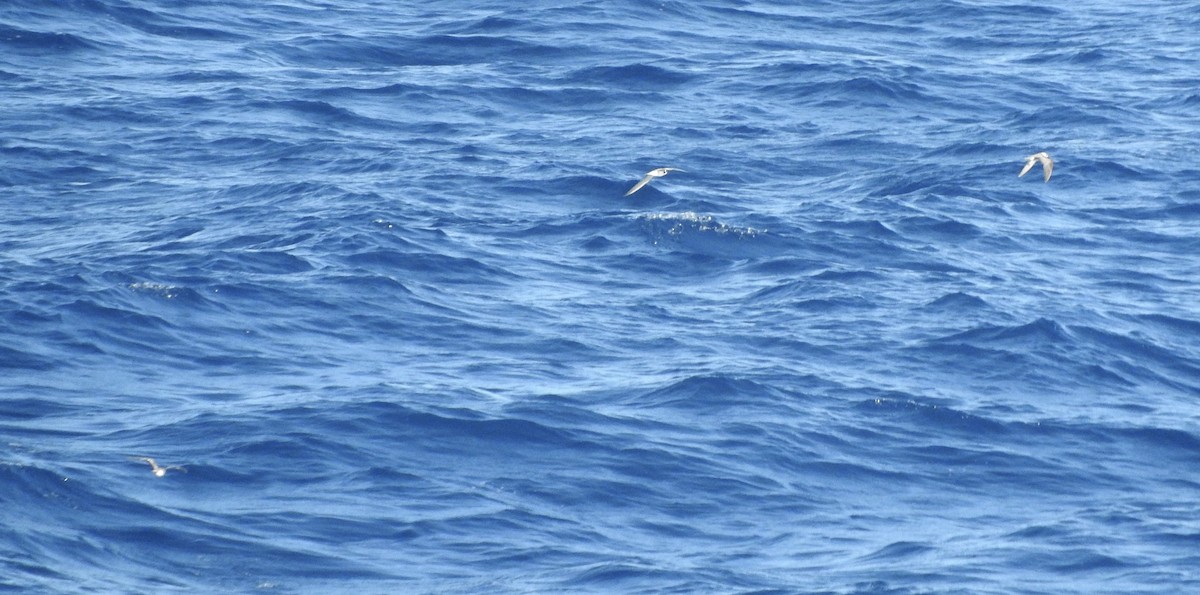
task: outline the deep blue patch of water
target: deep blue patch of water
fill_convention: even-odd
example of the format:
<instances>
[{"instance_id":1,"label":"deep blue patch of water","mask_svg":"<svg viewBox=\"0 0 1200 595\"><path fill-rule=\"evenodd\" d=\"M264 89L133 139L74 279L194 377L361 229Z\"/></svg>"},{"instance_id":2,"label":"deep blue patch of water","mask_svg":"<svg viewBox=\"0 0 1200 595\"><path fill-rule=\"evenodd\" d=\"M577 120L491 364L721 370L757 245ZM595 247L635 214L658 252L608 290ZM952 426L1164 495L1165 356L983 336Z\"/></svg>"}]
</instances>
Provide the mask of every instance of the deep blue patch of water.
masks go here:
<instances>
[{"instance_id":1,"label":"deep blue patch of water","mask_svg":"<svg viewBox=\"0 0 1200 595\"><path fill-rule=\"evenodd\" d=\"M0 590L23 592L705 592L946 593L1183 592L1200 588L1200 480L1200 203L1197 134L1200 8L1172 3L987 4L958 0L899 3L675 2L452 2L416 7L339 1L13 1L0 8ZM1018 175L1026 156L1044 150L1057 160L1052 180ZM681 167L629 197L622 196L648 169ZM156 477L139 456L187 468Z\"/></svg>"}]
</instances>

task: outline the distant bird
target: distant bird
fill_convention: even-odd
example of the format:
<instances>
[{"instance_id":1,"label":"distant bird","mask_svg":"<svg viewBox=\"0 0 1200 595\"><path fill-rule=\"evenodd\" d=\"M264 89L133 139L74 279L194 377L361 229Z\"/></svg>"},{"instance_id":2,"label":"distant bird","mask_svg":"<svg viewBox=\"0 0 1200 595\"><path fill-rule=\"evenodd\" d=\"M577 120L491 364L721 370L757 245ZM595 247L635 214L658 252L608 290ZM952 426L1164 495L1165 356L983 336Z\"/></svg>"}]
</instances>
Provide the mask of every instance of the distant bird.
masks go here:
<instances>
[{"instance_id":1,"label":"distant bird","mask_svg":"<svg viewBox=\"0 0 1200 595\"><path fill-rule=\"evenodd\" d=\"M1051 176L1054 165L1054 161L1047 152L1038 152L1028 157L1024 166L1019 175L1020 178L1030 171L1036 162L1041 162L1044 172L1044 182L1048 182Z\"/></svg>"},{"instance_id":2,"label":"distant bird","mask_svg":"<svg viewBox=\"0 0 1200 595\"><path fill-rule=\"evenodd\" d=\"M646 173L644 177L628 191L626 192L624 196L628 196L636 192L651 181L652 179L664 176L671 172L684 172L681 169L668 167L660 167L652 170Z\"/></svg>"},{"instance_id":3,"label":"distant bird","mask_svg":"<svg viewBox=\"0 0 1200 595\"><path fill-rule=\"evenodd\" d=\"M168 470L174 469L186 473L187 471L184 467L176 466L169 466L163 467L158 465L155 459L147 457L130 457L131 460L141 462L146 462L151 466L151 470L154 475L158 477L163 477Z\"/></svg>"}]
</instances>

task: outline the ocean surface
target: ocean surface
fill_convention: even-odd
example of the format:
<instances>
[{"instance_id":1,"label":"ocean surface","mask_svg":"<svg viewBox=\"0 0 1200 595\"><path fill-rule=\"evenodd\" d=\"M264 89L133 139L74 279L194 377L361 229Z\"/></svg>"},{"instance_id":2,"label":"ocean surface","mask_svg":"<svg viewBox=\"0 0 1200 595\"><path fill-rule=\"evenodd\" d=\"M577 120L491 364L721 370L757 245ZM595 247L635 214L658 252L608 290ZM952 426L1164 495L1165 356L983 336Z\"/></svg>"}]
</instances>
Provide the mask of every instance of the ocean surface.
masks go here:
<instances>
[{"instance_id":1,"label":"ocean surface","mask_svg":"<svg viewBox=\"0 0 1200 595\"><path fill-rule=\"evenodd\" d=\"M901 2L742 0L684 1L4 0L0 7L0 593L1200 593L1200 2L918 0ZM1051 153L1054 177L1017 176L1030 153ZM655 167L682 168L627 197L622 194Z\"/></svg>"}]
</instances>

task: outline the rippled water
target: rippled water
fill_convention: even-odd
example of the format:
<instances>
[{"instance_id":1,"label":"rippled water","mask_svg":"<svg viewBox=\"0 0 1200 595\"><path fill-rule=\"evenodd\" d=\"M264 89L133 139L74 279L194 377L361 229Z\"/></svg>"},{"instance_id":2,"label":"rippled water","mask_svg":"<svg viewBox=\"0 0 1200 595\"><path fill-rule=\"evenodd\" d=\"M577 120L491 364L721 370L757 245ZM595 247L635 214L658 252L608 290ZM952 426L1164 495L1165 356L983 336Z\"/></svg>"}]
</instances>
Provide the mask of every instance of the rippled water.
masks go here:
<instances>
[{"instance_id":1,"label":"rippled water","mask_svg":"<svg viewBox=\"0 0 1200 595\"><path fill-rule=\"evenodd\" d=\"M1200 588L1200 480L1200 189L1199 5L1194 3L774 2L446 2L421 5L307 1L8 0L0 9L0 586L15 592L715 592L944 593L1185 592ZM1053 179L1018 175L1027 155L1046 150L1056 159ZM621 197L648 169L683 168ZM182 467L156 477L139 456Z\"/></svg>"}]
</instances>

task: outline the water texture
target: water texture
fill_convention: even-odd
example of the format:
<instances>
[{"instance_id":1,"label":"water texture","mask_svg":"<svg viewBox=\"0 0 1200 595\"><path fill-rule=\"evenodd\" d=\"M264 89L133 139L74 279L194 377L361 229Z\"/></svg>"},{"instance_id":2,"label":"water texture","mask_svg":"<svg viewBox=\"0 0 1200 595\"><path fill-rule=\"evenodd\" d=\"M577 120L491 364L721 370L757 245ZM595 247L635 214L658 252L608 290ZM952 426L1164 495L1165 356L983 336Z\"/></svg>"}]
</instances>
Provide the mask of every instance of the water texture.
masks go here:
<instances>
[{"instance_id":1,"label":"water texture","mask_svg":"<svg viewBox=\"0 0 1200 595\"><path fill-rule=\"evenodd\" d=\"M295 593L1156 593L1200 591L1200 148L1200 4L1193 2L781 2L478 1L408 3L301 0L5 0L0 22L0 591L39 593L262 592ZM1044 150L1057 160L1053 177L1017 176L1027 155ZM621 197L648 169L683 168ZM158 477L135 456L181 467Z\"/></svg>"}]
</instances>

